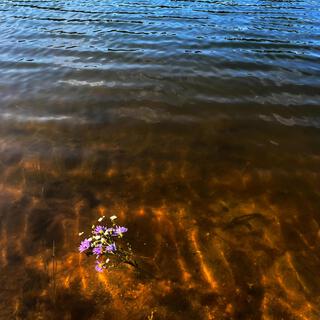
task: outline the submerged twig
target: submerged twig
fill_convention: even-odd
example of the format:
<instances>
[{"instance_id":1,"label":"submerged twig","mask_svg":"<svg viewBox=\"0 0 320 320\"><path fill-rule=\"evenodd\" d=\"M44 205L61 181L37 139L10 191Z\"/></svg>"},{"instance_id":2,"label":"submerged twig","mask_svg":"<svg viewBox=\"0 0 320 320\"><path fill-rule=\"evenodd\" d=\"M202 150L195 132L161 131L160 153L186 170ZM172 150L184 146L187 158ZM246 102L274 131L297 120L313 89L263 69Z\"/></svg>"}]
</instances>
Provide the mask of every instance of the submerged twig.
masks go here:
<instances>
[{"instance_id":1,"label":"submerged twig","mask_svg":"<svg viewBox=\"0 0 320 320\"><path fill-rule=\"evenodd\" d=\"M55 250L55 243L53 239L52 248L52 294L53 302L55 305L56 301L56 267Z\"/></svg>"}]
</instances>

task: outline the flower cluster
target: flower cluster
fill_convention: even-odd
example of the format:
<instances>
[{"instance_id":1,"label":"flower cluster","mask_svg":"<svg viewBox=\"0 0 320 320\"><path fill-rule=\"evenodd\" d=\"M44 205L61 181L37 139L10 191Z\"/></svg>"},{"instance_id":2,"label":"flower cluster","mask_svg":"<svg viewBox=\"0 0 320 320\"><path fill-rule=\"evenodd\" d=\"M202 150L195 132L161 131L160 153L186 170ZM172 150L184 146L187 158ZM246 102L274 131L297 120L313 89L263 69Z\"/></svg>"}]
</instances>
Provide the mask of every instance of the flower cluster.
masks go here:
<instances>
[{"instance_id":1,"label":"flower cluster","mask_svg":"<svg viewBox=\"0 0 320 320\"><path fill-rule=\"evenodd\" d=\"M105 216L98 219L99 225L93 225L92 227L91 236L82 240L79 249L80 253L84 253L87 255L94 255L96 258L96 265L95 267L96 271L101 272L105 269L115 266L122 262L135 266L134 260L132 260L132 253L130 245L127 243L127 248L125 249L121 243L121 238L123 238L123 234L129 230L122 226L118 226L114 221L118 218L115 216L110 216L111 226L101 224L105 217ZM82 236L85 233L81 232L78 236Z\"/></svg>"}]
</instances>

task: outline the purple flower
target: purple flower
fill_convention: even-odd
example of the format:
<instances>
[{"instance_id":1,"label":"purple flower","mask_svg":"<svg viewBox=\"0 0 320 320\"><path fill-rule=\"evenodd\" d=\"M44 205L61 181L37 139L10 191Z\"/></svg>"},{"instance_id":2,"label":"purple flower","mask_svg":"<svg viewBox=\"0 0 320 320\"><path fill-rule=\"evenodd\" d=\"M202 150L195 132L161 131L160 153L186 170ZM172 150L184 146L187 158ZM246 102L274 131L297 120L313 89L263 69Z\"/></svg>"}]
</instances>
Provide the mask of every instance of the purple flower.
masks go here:
<instances>
[{"instance_id":1,"label":"purple flower","mask_svg":"<svg viewBox=\"0 0 320 320\"><path fill-rule=\"evenodd\" d=\"M105 229L105 227L99 225L95 227L94 232L95 234L99 234L102 230L103 233Z\"/></svg>"},{"instance_id":2,"label":"purple flower","mask_svg":"<svg viewBox=\"0 0 320 320\"><path fill-rule=\"evenodd\" d=\"M103 264L98 261L96 261L95 271L96 270L98 272L102 272L103 270Z\"/></svg>"},{"instance_id":3,"label":"purple flower","mask_svg":"<svg viewBox=\"0 0 320 320\"><path fill-rule=\"evenodd\" d=\"M84 239L81 243L79 247L79 251L82 253L83 252L89 248L90 248L90 243L91 241L87 239Z\"/></svg>"},{"instance_id":4,"label":"purple flower","mask_svg":"<svg viewBox=\"0 0 320 320\"><path fill-rule=\"evenodd\" d=\"M107 246L106 248L107 252L113 252L117 250L115 243L111 243L113 244Z\"/></svg>"},{"instance_id":5,"label":"purple flower","mask_svg":"<svg viewBox=\"0 0 320 320\"><path fill-rule=\"evenodd\" d=\"M102 246L100 245L96 247L92 250L93 254L97 255L101 255L103 251Z\"/></svg>"},{"instance_id":6,"label":"purple flower","mask_svg":"<svg viewBox=\"0 0 320 320\"><path fill-rule=\"evenodd\" d=\"M116 226L114 230L113 236L117 236L121 235L126 232L127 232L128 229L124 227L118 226Z\"/></svg>"}]
</instances>

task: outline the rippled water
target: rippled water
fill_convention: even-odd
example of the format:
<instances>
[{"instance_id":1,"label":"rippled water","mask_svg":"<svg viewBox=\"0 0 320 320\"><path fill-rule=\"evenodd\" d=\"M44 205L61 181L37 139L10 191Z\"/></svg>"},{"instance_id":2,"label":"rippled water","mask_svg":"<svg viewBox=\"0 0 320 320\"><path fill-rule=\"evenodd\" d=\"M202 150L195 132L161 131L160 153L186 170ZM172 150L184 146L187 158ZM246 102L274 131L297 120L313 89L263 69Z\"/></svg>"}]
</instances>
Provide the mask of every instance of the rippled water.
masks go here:
<instances>
[{"instance_id":1,"label":"rippled water","mask_svg":"<svg viewBox=\"0 0 320 320\"><path fill-rule=\"evenodd\" d=\"M0 7L0 319L262 319L320 319L320 184L320 59L320 5L318 1L261 0L209 1L157 0L147 1L93 0L15 1L2 0ZM116 214L121 222L129 228L128 236L139 262L148 272L144 276L128 268L95 274L92 260L80 257L77 251L79 231L90 230L92 221L103 214ZM55 260L51 259L53 241L55 245Z\"/></svg>"}]
</instances>

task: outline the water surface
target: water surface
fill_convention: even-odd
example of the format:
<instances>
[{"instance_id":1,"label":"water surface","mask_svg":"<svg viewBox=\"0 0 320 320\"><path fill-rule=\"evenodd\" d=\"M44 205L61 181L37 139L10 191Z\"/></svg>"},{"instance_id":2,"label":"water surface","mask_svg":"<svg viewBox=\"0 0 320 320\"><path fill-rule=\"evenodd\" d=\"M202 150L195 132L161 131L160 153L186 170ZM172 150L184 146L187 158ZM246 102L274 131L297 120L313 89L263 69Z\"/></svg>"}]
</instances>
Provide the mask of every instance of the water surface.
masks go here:
<instances>
[{"instance_id":1,"label":"water surface","mask_svg":"<svg viewBox=\"0 0 320 320\"><path fill-rule=\"evenodd\" d=\"M243 319L320 319L320 303L320 184L320 65L320 6L318 1L263 0L207 1L160 0L144 1L74 1L2 0L0 6L0 319L11 319ZM128 227L128 237L139 261L148 274L138 274L129 267L96 275L93 260L78 255L79 231L90 231L92 222L100 216L116 214L120 223ZM55 259L51 258L53 242L55 247Z\"/></svg>"}]
</instances>

